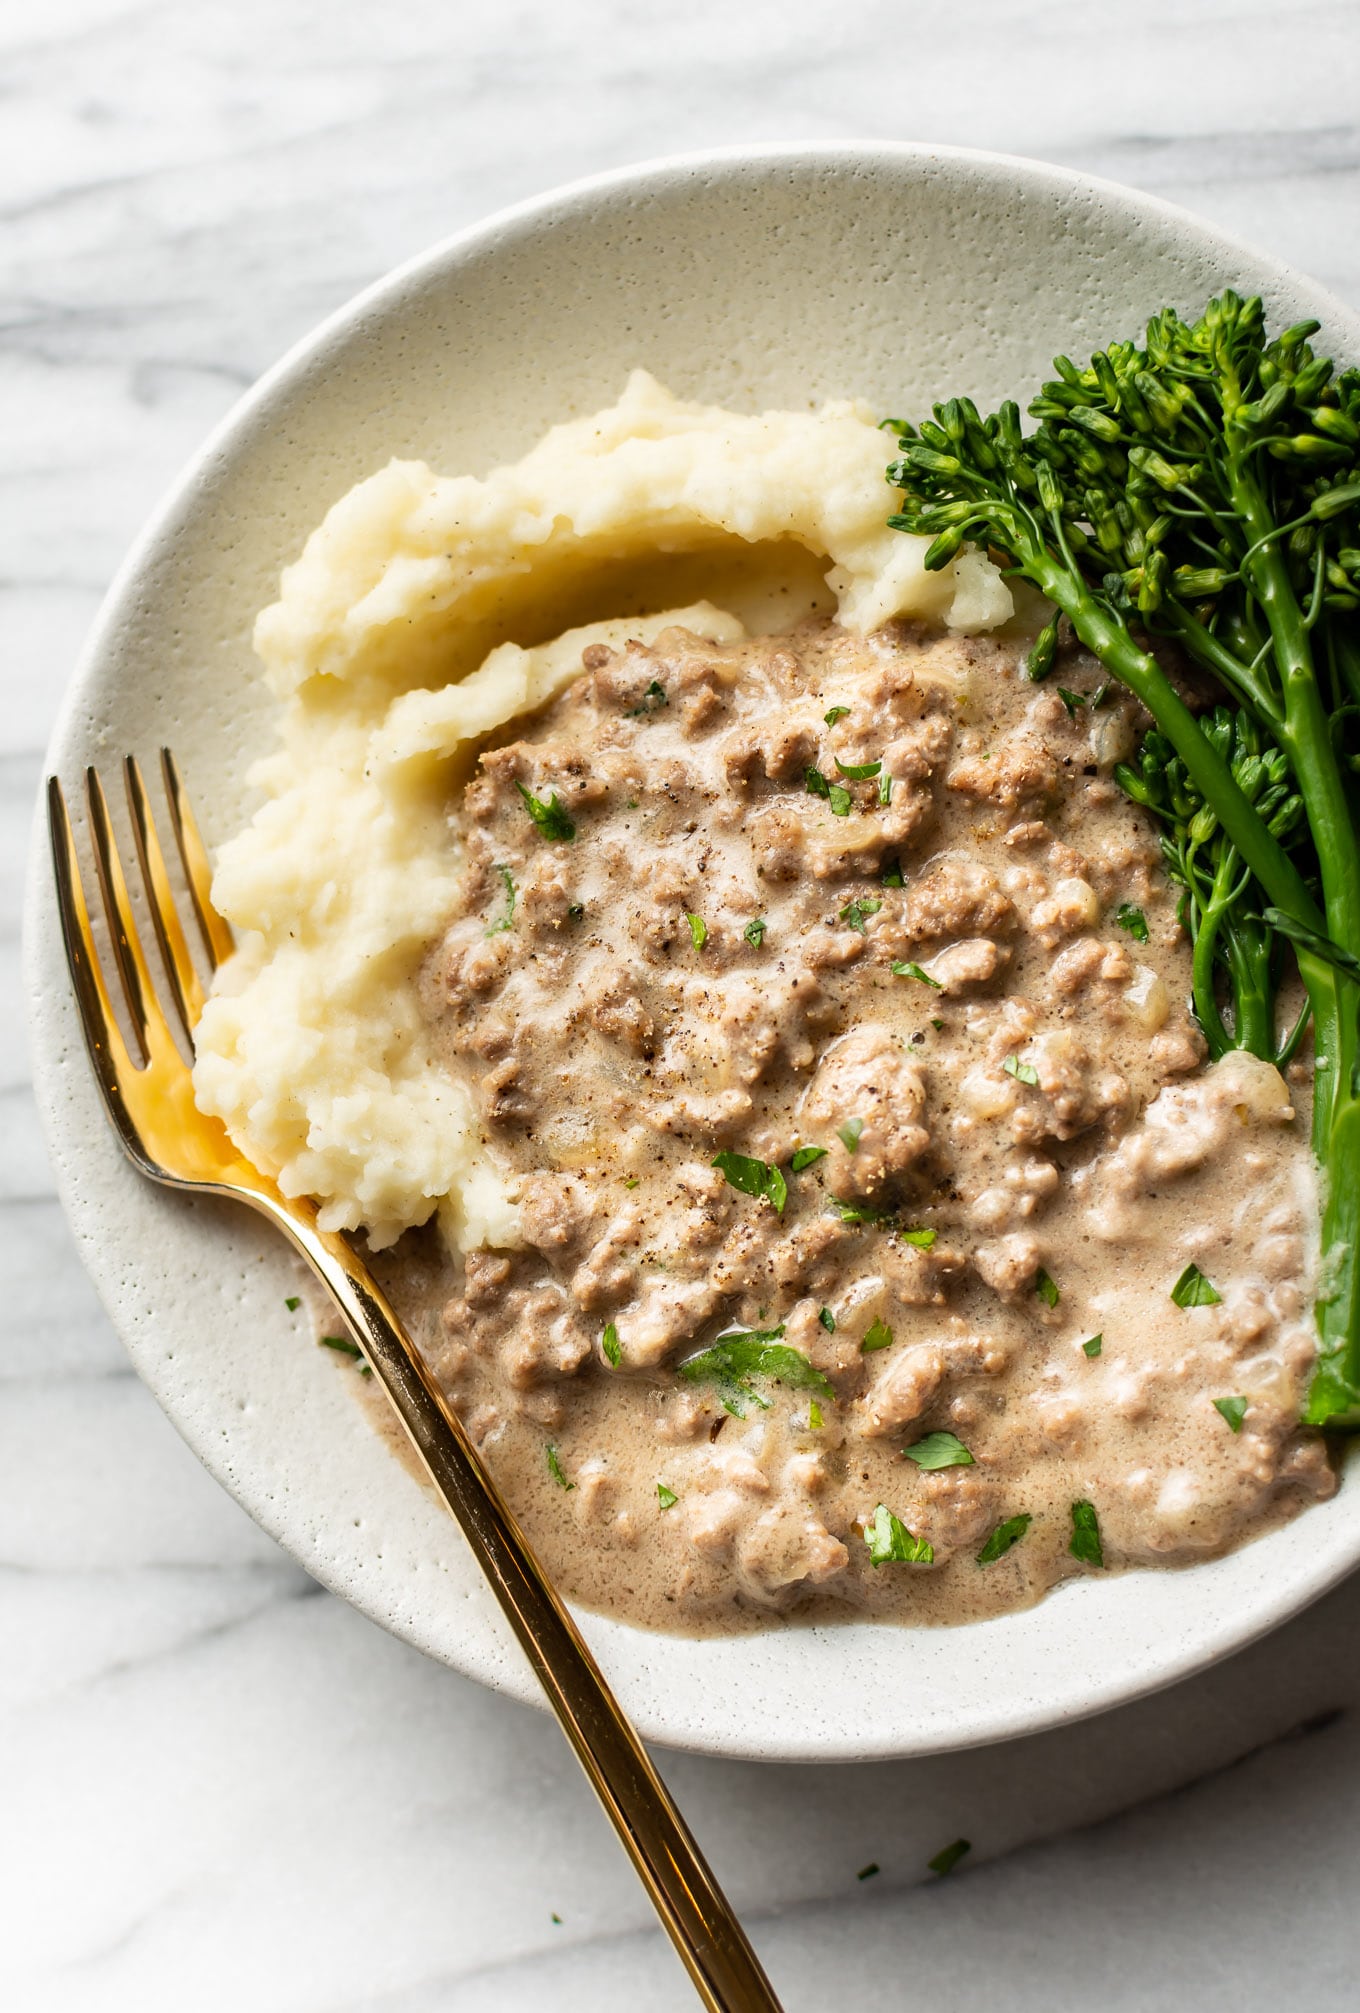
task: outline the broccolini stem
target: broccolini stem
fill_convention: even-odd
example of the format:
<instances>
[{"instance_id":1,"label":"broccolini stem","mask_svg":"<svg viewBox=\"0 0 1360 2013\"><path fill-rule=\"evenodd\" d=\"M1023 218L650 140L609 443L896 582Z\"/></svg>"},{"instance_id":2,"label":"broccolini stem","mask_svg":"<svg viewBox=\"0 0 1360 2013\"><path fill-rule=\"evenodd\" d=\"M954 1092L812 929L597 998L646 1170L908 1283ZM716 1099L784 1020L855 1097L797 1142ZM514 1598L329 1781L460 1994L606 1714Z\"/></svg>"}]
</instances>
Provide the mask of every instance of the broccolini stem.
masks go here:
<instances>
[{"instance_id":1,"label":"broccolini stem","mask_svg":"<svg viewBox=\"0 0 1360 2013\"><path fill-rule=\"evenodd\" d=\"M1275 906L1300 916L1325 934L1326 924L1301 875L1241 791L1226 761L1205 737L1195 719L1154 657L1138 648L1121 622L1111 615L1086 588L1075 568L1066 567L1042 549L1025 556L1024 571L1039 589L1068 615L1081 642L1142 701L1181 757L1205 800L1213 804L1221 825Z\"/></svg>"}]
</instances>

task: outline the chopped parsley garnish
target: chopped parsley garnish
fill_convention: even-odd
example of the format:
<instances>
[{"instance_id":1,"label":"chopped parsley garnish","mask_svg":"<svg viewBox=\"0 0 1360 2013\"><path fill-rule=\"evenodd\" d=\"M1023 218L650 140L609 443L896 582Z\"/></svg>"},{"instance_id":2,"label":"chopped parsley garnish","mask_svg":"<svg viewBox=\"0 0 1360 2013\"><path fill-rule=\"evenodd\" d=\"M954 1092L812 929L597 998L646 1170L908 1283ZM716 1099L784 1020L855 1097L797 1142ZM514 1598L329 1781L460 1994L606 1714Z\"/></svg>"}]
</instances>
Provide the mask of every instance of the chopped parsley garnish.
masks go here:
<instances>
[{"instance_id":1,"label":"chopped parsley garnish","mask_svg":"<svg viewBox=\"0 0 1360 2013\"><path fill-rule=\"evenodd\" d=\"M1013 1054L1004 1059L1002 1066L1003 1070L1017 1081L1028 1086L1037 1086L1039 1081L1037 1071L1033 1065L1022 1061Z\"/></svg>"},{"instance_id":2,"label":"chopped parsley garnish","mask_svg":"<svg viewBox=\"0 0 1360 2013\"><path fill-rule=\"evenodd\" d=\"M1001 1558L1027 1531L1032 1520L1029 1513L1018 1513L998 1524L989 1536L976 1556L979 1566L985 1566Z\"/></svg>"},{"instance_id":3,"label":"chopped parsley garnish","mask_svg":"<svg viewBox=\"0 0 1360 2013\"><path fill-rule=\"evenodd\" d=\"M880 875L880 885L890 888L900 888L904 886L904 878L900 862L893 862L886 865Z\"/></svg>"},{"instance_id":4,"label":"chopped parsley garnish","mask_svg":"<svg viewBox=\"0 0 1360 2013\"><path fill-rule=\"evenodd\" d=\"M847 765L837 756L834 761L839 774L846 779L856 781L869 780L879 776L882 768L881 760L855 765Z\"/></svg>"},{"instance_id":5,"label":"chopped parsley garnish","mask_svg":"<svg viewBox=\"0 0 1360 2013\"><path fill-rule=\"evenodd\" d=\"M1103 1334L1099 1333L1082 1343L1082 1350L1085 1356L1092 1359L1099 1357L1102 1353L1103 1343Z\"/></svg>"},{"instance_id":6,"label":"chopped parsley garnish","mask_svg":"<svg viewBox=\"0 0 1360 2013\"><path fill-rule=\"evenodd\" d=\"M861 1117L851 1117L837 1129L837 1135L848 1152L853 1154L857 1149L866 1122Z\"/></svg>"},{"instance_id":7,"label":"chopped parsley garnish","mask_svg":"<svg viewBox=\"0 0 1360 2013\"><path fill-rule=\"evenodd\" d=\"M738 1418L746 1416L742 1400L749 1399L768 1410L770 1403L756 1392L749 1380L757 1375L793 1388L809 1389L831 1398L835 1396L831 1384L800 1352L781 1343L785 1328L781 1325L771 1330L732 1331L719 1337L712 1346L676 1366L678 1374L690 1382L716 1382L724 1409Z\"/></svg>"},{"instance_id":8,"label":"chopped parsley garnish","mask_svg":"<svg viewBox=\"0 0 1360 2013\"><path fill-rule=\"evenodd\" d=\"M758 917L751 920L746 926L743 932L744 939L755 948L760 948L767 929L767 924L765 919Z\"/></svg>"},{"instance_id":9,"label":"chopped parsley garnish","mask_svg":"<svg viewBox=\"0 0 1360 2013\"><path fill-rule=\"evenodd\" d=\"M555 791L546 802L536 796L518 781L516 787L523 799L532 821L545 838L552 841L571 841L575 836L576 828Z\"/></svg>"},{"instance_id":10,"label":"chopped parsley garnish","mask_svg":"<svg viewBox=\"0 0 1360 2013\"><path fill-rule=\"evenodd\" d=\"M632 1190L636 1188L639 1184L639 1178L635 1177L625 1177L623 1181L625 1188Z\"/></svg>"},{"instance_id":11,"label":"chopped parsley garnish","mask_svg":"<svg viewBox=\"0 0 1360 2013\"><path fill-rule=\"evenodd\" d=\"M297 1311L301 1304L301 1300L299 1296L288 1296L285 1300L285 1305L288 1311L293 1312Z\"/></svg>"},{"instance_id":12,"label":"chopped parsley garnish","mask_svg":"<svg viewBox=\"0 0 1360 2013\"><path fill-rule=\"evenodd\" d=\"M809 1404L809 1429L814 1430L821 1430L824 1424L823 1417L820 1407L814 1398Z\"/></svg>"},{"instance_id":13,"label":"chopped parsley garnish","mask_svg":"<svg viewBox=\"0 0 1360 2013\"><path fill-rule=\"evenodd\" d=\"M842 784L830 784L828 791L828 798L833 814L840 817L849 816L853 801L849 792Z\"/></svg>"},{"instance_id":14,"label":"chopped parsley garnish","mask_svg":"<svg viewBox=\"0 0 1360 2013\"><path fill-rule=\"evenodd\" d=\"M630 710L626 717L637 717L650 715L668 704L668 697L664 688L657 680L653 680L645 690L641 704Z\"/></svg>"},{"instance_id":15,"label":"chopped parsley garnish","mask_svg":"<svg viewBox=\"0 0 1360 2013\"><path fill-rule=\"evenodd\" d=\"M1250 1401L1244 1396L1213 1399L1214 1408L1218 1411L1234 1434L1239 1433Z\"/></svg>"},{"instance_id":16,"label":"chopped parsley garnish","mask_svg":"<svg viewBox=\"0 0 1360 2013\"><path fill-rule=\"evenodd\" d=\"M575 1485L565 1474L556 1445L549 1441L545 1447L546 1464L551 1475L558 1485L565 1490L574 1489Z\"/></svg>"},{"instance_id":17,"label":"chopped parsley garnish","mask_svg":"<svg viewBox=\"0 0 1360 2013\"><path fill-rule=\"evenodd\" d=\"M823 799L829 799L830 786L825 776L816 767L808 767L805 771L805 783L807 793Z\"/></svg>"},{"instance_id":18,"label":"chopped parsley garnish","mask_svg":"<svg viewBox=\"0 0 1360 2013\"><path fill-rule=\"evenodd\" d=\"M664 1511L674 1506L679 1500L678 1495L663 1482L657 1482L657 1496L660 1508Z\"/></svg>"},{"instance_id":19,"label":"chopped parsley garnish","mask_svg":"<svg viewBox=\"0 0 1360 2013\"><path fill-rule=\"evenodd\" d=\"M862 898L854 898L839 910L839 918L860 934L866 934L865 924L867 919L880 911L882 907L881 901L875 898Z\"/></svg>"},{"instance_id":20,"label":"chopped parsley garnish","mask_svg":"<svg viewBox=\"0 0 1360 2013\"><path fill-rule=\"evenodd\" d=\"M944 1020L937 1018L932 1018L931 1025L936 1031L942 1031L944 1027Z\"/></svg>"},{"instance_id":21,"label":"chopped parsley garnish","mask_svg":"<svg viewBox=\"0 0 1360 2013\"><path fill-rule=\"evenodd\" d=\"M567 913L570 920L575 921L581 920L584 914L584 905L579 903L574 903L569 905Z\"/></svg>"},{"instance_id":22,"label":"chopped parsley garnish","mask_svg":"<svg viewBox=\"0 0 1360 2013\"><path fill-rule=\"evenodd\" d=\"M700 950L705 944L708 937L708 928L702 917L693 913L687 913L686 919L689 926L693 947Z\"/></svg>"},{"instance_id":23,"label":"chopped parsley garnish","mask_svg":"<svg viewBox=\"0 0 1360 2013\"><path fill-rule=\"evenodd\" d=\"M871 1862L858 1871L856 1877L858 1881L863 1881L877 1875L882 1870L877 1862Z\"/></svg>"},{"instance_id":24,"label":"chopped parsley garnish","mask_svg":"<svg viewBox=\"0 0 1360 2013\"><path fill-rule=\"evenodd\" d=\"M782 1171L778 1167L755 1158L724 1150L715 1157L711 1165L722 1173L728 1184L742 1192L770 1202L779 1215L787 1203L787 1183Z\"/></svg>"},{"instance_id":25,"label":"chopped parsley garnish","mask_svg":"<svg viewBox=\"0 0 1360 2013\"><path fill-rule=\"evenodd\" d=\"M926 1472L934 1472L952 1467L974 1465L974 1457L954 1433L946 1430L938 1430L925 1435L922 1439L903 1450L905 1456Z\"/></svg>"},{"instance_id":26,"label":"chopped parsley garnish","mask_svg":"<svg viewBox=\"0 0 1360 2013\"><path fill-rule=\"evenodd\" d=\"M1144 913L1140 907L1125 902L1120 904L1115 914L1115 922L1139 943L1147 943L1149 939L1148 925Z\"/></svg>"},{"instance_id":27,"label":"chopped parsley garnish","mask_svg":"<svg viewBox=\"0 0 1360 2013\"><path fill-rule=\"evenodd\" d=\"M847 716L851 709L843 705L834 705L824 715L825 723L829 726L833 726L840 719Z\"/></svg>"},{"instance_id":28,"label":"chopped parsley garnish","mask_svg":"<svg viewBox=\"0 0 1360 2013\"><path fill-rule=\"evenodd\" d=\"M1034 1289L1037 1296L1050 1308L1056 1307L1060 1298L1060 1291L1056 1283L1044 1268L1040 1267L1035 1274Z\"/></svg>"},{"instance_id":29,"label":"chopped parsley garnish","mask_svg":"<svg viewBox=\"0 0 1360 2013\"><path fill-rule=\"evenodd\" d=\"M801 1146L793 1153L790 1164L792 1172L799 1173L826 1155L828 1149L816 1146Z\"/></svg>"},{"instance_id":30,"label":"chopped parsley garnish","mask_svg":"<svg viewBox=\"0 0 1360 2013\"><path fill-rule=\"evenodd\" d=\"M604 1328L601 1339L601 1345L604 1356L613 1368L620 1367L622 1353L619 1336L616 1324L612 1320Z\"/></svg>"},{"instance_id":31,"label":"chopped parsley garnish","mask_svg":"<svg viewBox=\"0 0 1360 2013\"><path fill-rule=\"evenodd\" d=\"M1105 1563L1096 1510L1091 1503L1083 1500L1073 1503L1071 1507L1072 1535L1069 1546L1069 1554L1080 1561L1102 1568Z\"/></svg>"},{"instance_id":32,"label":"chopped parsley garnish","mask_svg":"<svg viewBox=\"0 0 1360 2013\"><path fill-rule=\"evenodd\" d=\"M927 1863L929 1870L942 1877L950 1873L953 1869L971 1849L971 1843L968 1839L959 1838L944 1848L930 1859Z\"/></svg>"},{"instance_id":33,"label":"chopped parsley garnish","mask_svg":"<svg viewBox=\"0 0 1360 2013\"><path fill-rule=\"evenodd\" d=\"M933 1247L938 1234L935 1228L905 1228L901 1233L902 1240L906 1243L927 1252Z\"/></svg>"},{"instance_id":34,"label":"chopped parsley garnish","mask_svg":"<svg viewBox=\"0 0 1360 2013\"><path fill-rule=\"evenodd\" d=\"M880 806L885 807L890 806L894 779L886 770L880 775L878 785L878 799Z\"/></svg>"},{"instance_id":35,"label":"chopped parsley garnish","mask_svg":"<svg viewBox=\"0 0 1360 2013\"><path fill-rule=\"evenodd\" d=\"M1086 704L1088 695L1075 693L1058 686L1057 691L1070 717L1074 717L1078 709Z\"/></svg>"},{"instance_id":36,"label":"chopped parsley garnish","mask_svg":"<svg viewBox=\"0 0 1360 2013\"><path fill-rule=\"evenodd\" d=\"M876 1567L890 1562L930 1564L934 1561L933 1546L924 1538L913 1535L896 1515L880 1502L863 1530L871 1562Z\"/></svg>"},{"instance_id":37,"label":"chopped parsley garnish","mask_svg":"<svg viewBox=\"0 0 1360 2013\"><path fill-rule=\"evenodd\" d=\"M823 1305L819 1311L818 1318L819 1322L828 1333L835 1334L837 1326L835 1316L830 1307Z\"/></svg>"},{"instance_id":38,"label":"chopped parsley garnish","mask_svg":"<svg viewBox=\"0 0 1360 2013\"><path fill-rule=\"evenodd\" d=\"M894 976L911 978L933 989L943 989L942 983L928 974L919 963L912 961L899 961L892 961L890 969Z\"/></svg>"},{"instance_id":39,"label":"chopped parsley garnish","mask_svg":"<svg viewBox=\"0 0 1360 2013\"><path fill-rule=\"evenodd\" d=\"M505 892L505 912L501 918L488 926L484 933L487 938L508 931L512 928L516 902L516 886L509 867L498 863L491 870L502 878Z\"/></svg>"},{"instance_id":40,"label":"chopped parsley garnish","mask_svg":"<svg viewBox=\"0 0 1360 2013\"><path fill-rule=\"evenodd\" d=\"M1176 1305L1182 1309L1220 1304L1221 1296L1195 1263L1190 1263L1183 1271L1171 1291L1171 1298Z\"/></svg>"},{"instance_id":41,"label":"chopped parsley garnish","mask_svg":"<svg viewBox=\"0 0 1360 2013\"><path fill-rule=\"evenodd\" d=\"M833 1196L827 1198L829 1210L847 1224L871 1224L884 1222L891 1212L878 1209L867 1203L850 1201Z\"/></svg>"},{"instance_id":42,"label":"chopped parsley garnish","mask_svg":"<svg viewBox=\"0 0 1360 2013\"><path fill-rule=\"evenodd\" d=\"M319 1345L362 1362L362 1351L351 1339L335 1335L324 1335L319 1338Z\"/></svg>"},{"instance_id":43,"label":"chopped parsley garnish","mask_svg":"<svg viewBox=\"0 0 1360 2013\"><path fill-rule=\"evenodd\" d=\"M862 1353L871 1353L889 1347L893 1341L893 1330L880 1318L876 1318L864 1335L860 1345Z\"/></svg>"}]
</instances>

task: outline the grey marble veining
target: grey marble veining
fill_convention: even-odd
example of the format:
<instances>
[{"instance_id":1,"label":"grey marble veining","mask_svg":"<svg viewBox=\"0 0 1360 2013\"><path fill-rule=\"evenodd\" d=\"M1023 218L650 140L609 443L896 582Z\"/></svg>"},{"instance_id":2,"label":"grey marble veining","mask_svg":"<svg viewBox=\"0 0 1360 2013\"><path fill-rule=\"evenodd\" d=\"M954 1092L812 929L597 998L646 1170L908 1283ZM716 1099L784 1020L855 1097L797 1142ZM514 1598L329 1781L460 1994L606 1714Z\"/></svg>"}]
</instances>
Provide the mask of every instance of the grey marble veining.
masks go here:
<instances>
[{"instance_id":1,"label":"grey marble veining","mask_svg":"<svg viewBox=\"0 0 1360 2013\"><path fill-rule=\"evenodd\" d=\"M693 2001L551 1725L424 1661L321 1592L205 1477L132 1375L79 1267L53 1194L28 1090L17 961L22 854L51 718L103 589L156 495L240 391L321 315L430 240L548 185L657 153L744 139L892 136L1028 153L1128 181L1198 210L1360 300L1360 10L1352 0L1144 0L1140 8L996 0L952 11L913 0L650 7L637 0L486 0L373 9L353 0L240 0L230 8L116 0L11 1L0 20L0 1258L6 1303L0 1357L0 1996L20 2013L226 2013L517 2013L687 2009ZM1266 2007L1297 1988L1319 2010L1353 2002L1347 1962L1360 1866L1360 1586L1350 1586L1228 1666L1099 1721L997 1750L897 1766L797 1771L671 1756L665 1766L795 2013L827 2005L1049 2008ZM962 1832L975 1862L945 1883L924 1881L927 1856Z\"/></svg>"}]
</instances>

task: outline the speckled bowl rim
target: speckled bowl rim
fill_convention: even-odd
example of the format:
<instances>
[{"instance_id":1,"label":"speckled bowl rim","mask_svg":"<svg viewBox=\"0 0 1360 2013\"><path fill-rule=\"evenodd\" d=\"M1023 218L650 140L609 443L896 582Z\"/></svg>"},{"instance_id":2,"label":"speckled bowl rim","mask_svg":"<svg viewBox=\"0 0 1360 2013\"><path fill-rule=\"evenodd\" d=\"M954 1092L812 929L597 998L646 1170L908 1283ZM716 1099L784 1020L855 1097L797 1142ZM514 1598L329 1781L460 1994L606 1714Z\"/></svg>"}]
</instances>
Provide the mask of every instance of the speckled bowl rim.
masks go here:
<instances>
[{"instance_id":1,"label":"speckled bowl rim","mask_svg":"<svg viewBox=\"0 0 1360 2013\"><path fill-rule=\"evenodd\" d=\"M752 1759L826 1761L897 1757L1002 1741L1096 1713L1167 1686L1253 1642L1326 1592L1360 1563L1360 1494L1351 1481L1331 1501L1230 1558L1183 1570L1077 1582L1024 1613L960 1630L900 1630L858 1623L835 1629L787 1629L695 1648L584 1614L586 1631L645 1737L661 1744ZM88 1271L139 1372L196 1455L262 1526L325 1585L425 1652L528 1703L544 1704L450 1524L385 1450L377 1491L394 1502L390 1526L355 1517L353 1541L320 1543L306 1503L330 1476L314 1463L297 1487L241 1455L238 1420L195 1410L195 1366L184 1367L191 1308L147 1306L146 1282L125 1240L182 1229L164 1211L198 1207L149 1189L119 1157L99 1117L61 968L41 803L34 824L25 901L24 962L36 1095L60 1194ZM506 209L407 261L325 320L266 373L222 421L161 501L114 579L65 698L49 749L48 769L72 779L94 751L84 708L120 616L153 567L162 542L242 436L266 414L285 412L296 387L330 347L372 317L398 314L410 289L495 244L513 259L541 232L623 192L710 186L732 176L845 170L911 177L943 172L1062 203L1087 200L1267 288L1275 299L1320 317L1336 350L1360 356L1360 317L1309 280L1160 199L1035 161L978 150L889 142L736 146L673 156L584 179ZM286 1259L244 1213L227 1225L210 1206L196 1226L204 1261L193 1291L225 1293L224 1271L241 1268L243 1320L274 1304ZM319 1380L311 1351L302 1374L280 1355L278 1406L305 1401L320 1416L329 1451L370 1472L377 1438L348 1399L348 1424ZM962 1641L994 1680L971 1699L932 1698L933 1645ZM394 1593L382 1543L393 1530L413 1546L400 1567L430 1581L410 1596ZM761 1662L749 1644L783 1645L779 1684L749 1696ZM850 1719L827 1709L844 1681L856 1689ZM1068 1651L1029 1653L1030 1638L1047 1635ZM243 1260L256 1258L267 1283L257 1292ZM1101 1653L1088 1668L1080 1644L1099 1644ZM1043 1625L1058 1610L1063 1628Z\"/></svg>"}]
</instances>

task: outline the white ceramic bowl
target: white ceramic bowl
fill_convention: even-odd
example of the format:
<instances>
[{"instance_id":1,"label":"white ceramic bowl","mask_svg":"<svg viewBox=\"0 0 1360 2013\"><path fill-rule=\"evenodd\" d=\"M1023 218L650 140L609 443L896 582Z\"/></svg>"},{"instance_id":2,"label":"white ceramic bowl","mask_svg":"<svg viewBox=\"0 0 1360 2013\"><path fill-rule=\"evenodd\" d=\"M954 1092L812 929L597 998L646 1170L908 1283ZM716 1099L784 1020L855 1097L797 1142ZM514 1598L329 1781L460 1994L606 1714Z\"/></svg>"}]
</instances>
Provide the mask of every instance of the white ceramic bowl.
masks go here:
<instances>
[{"instance_id":1,"label":"white ceramic bowl","mask_svg":"<svg viewBox=\"0 0 1360 2013\"><path fill-rule=\"evenodd\" d=\"M678 393L755 409L857 394L887 411L919 413L934 397L967 391L985 404L1038 383L1052 357L1135 331L1165 301L1190 310L1225 282L1262 294L1281 323L1316 313L1334 354L1360 356L1360 319L1308 282L1154 199L1021 160L901 144L732 150L615 173L533 201L442 244L365 293L292 351L239 405L172 490L114 583L69 693L51 749L51 767L72 782L84 763L174 744L212 840L232 830L246 809L241 774L268 731L248 642L253 618L325 508L394 453L476 473L524 451L550 423L612 401L631 366L644 364ZM54 918L45 840L34 844L26 935L36 1081L60 1188L88 1268L139 1372L203 1463L311 1573L393 1631L465 1673L531 1701L536 1689L452 1524L375 1436L334 1365L284 1312L292 1261L247 1212L170 1197L134 1175L103 1122L74 1021ZM1354 1487L1230 1558L1186 1570L1081 1580L1027 1612L947 1632L858 1625L701 1642L656 1637L586 1616L587 1633L644 1735L668 1744L756 1758L840 1759L921 1753L1028 1733L1155 1689L1245 1644L1319 1595L1360 1561L1360 1491Z\"/></svg>"}]
</instances>

